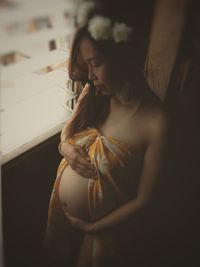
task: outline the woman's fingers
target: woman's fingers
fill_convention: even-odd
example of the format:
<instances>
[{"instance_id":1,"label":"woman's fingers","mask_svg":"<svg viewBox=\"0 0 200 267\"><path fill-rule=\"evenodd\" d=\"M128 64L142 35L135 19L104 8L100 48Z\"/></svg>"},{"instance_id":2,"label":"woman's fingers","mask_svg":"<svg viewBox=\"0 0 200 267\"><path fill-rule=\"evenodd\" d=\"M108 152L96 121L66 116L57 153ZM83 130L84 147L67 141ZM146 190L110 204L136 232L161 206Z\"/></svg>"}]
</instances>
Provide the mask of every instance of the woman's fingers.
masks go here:
<instances>
[{"instance_id":1,"label":"woman's fingers","mask_svg":"<svg viewBox=\"0 0 200 267\"><path fill-rule=\"evenodd\" d=\"M84 150L82 145L79 145L75 146L76 150L78 150L78 151L83 157L87 159L88 157L88 155L86 151Z\"/></svg>"},{"instance_id":2,"label":"woman's fingers","mask_svg":"<svg viewBox=\"0 0 200 267\"><path fill-rule=\"evenodd\" d=\"M76 145L72 145L67 143L63 145L64 155L65 157L72 169L82 176L89 178L93 178L94 179L97 175L96 169L94 165L90 163L90 161L87 153L83 147L84 146Z\"/></svg>"},{"instance_id":3,"label":"woman's fingers","mask_svg":"<svg viewBox=\"0 0 200 267\"><path fill-rule=\"evenodd\" d=\"M76 226L77 223L79 223L79 221L82 221L76 217L75 217L72 215L71 214L68 210L67 207L63 206L63 209L66 216L72 225L72 226Z\"/></svg>"},{"instance_id":4,"label":"woman's fingers","mask_svg":"<svg viewBox=\"0 0 200 267\"><path fill-rule=\"evenodd\" d=\"M72 169L76 171L76 172L82 176L86 177L87 178L93 178L93 180L96 176L96 169L95 171L84 167L83 165L76 162L77 163L71 163L70 165Z\"/></svg>"},{"instance_id":5,"label":"woman's fingers","mask_svg":"<svg viewBox=\"0 0 200 267\"><path fill-rule=\"evenodd\" d=\"M84 167L85 168L90 170L91 171L96 172L96 168L95 167L92 163L88 162L89 161L85 159L85 158L81 156L77 159L77 163L78 163Z\"/></svg>"},{"instance_id":6,"label":"woman's fingers","mask_svg":"<svg viewBox=\"0 0 200 267\"><path fill-rule=\"evenodd\" d=\"M71 215L65 208L64 211L66 217L67 217L72 226L75 226L76 222L76 218Z\"/></svg>"},{"instance_id":7,"label":"woman's fingers","mask_svg":"<svg viewBox=\"0 0 200 267\"><path fill-rule=\"evenodd\" d=\"M94 174L96 173L96 169L94 165L89 162L89 158L88 155L82 147L78 146L75 147L77 148L75 148L78 153L78 154L75 153L73 157L72 155L72 162L73 160L75 164L76 163L82 165L83 168L85 168L85 170L88 170L94 173Z\"/></svg>"},{"instance_id":8,"label":"woman's fingers","mask_svg":"<svg viewBox=\"0 0 200 267\"><path fill-rule=\"evenodd\" d=\"M71 162L75 164L79 164L86 168L86 169L90 169L91 171L95 170L95 169L94 165L90 163L87 159L78 153L76 154L71 157Z\"/></svg>"},{"instance_id":9,"label":"woman's fingers","mask_svg":"<svg viewBox=\"0 0 200 267\"><path fill-rule=\"evenodd\" d=\"M65 209L64 210L65 216L67 217L72 226L78 228L82 230L86 230L84 229L88 227L86 226L90 224L89 223L78 218L73 216Z\"/></svg>"},{"instance_id":10,"label":"woman's fingers","mask_svg":"<svg viewBox=\"0 0 200 267\"><path fill-rule=\"evenodd\" d=\"M77 162L77 165L83 173L88 174L89 174L90 177L93 177L97 175L97 172L95 166L92 164L91 163L83 164L82 159L80 159L80 162Z\"/></svg>"}]
</instances>

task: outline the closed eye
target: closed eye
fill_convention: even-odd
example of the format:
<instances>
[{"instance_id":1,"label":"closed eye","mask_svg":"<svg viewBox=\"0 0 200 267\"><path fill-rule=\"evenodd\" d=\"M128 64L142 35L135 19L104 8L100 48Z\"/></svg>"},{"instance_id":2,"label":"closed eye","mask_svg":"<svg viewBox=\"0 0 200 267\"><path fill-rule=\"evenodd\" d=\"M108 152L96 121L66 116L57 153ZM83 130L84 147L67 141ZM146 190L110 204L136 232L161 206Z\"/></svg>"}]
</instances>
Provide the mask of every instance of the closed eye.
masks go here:
<instances>
[{"instance_id":1,"label":"closed eye","mask_svg":"<svg viewBox=\"0 0 200 267\"><path fill-rule=\"evenodd\" d=\"M98 67L102 65L103 63L103 59L99 57L94 57L88 60L90 64L94 67Z\"/></svg>"},{"instance_id":2,"label":"closed eye","mask_svg":"<svg viewBox=\"0 0 200 267\"><path fill-rule=\"evenodd\" d=\"M98 67L102 65L103 64L103 60L99 59L96 59L92 61L93 68L94 67Z\"/></svg>"}]
</instances>

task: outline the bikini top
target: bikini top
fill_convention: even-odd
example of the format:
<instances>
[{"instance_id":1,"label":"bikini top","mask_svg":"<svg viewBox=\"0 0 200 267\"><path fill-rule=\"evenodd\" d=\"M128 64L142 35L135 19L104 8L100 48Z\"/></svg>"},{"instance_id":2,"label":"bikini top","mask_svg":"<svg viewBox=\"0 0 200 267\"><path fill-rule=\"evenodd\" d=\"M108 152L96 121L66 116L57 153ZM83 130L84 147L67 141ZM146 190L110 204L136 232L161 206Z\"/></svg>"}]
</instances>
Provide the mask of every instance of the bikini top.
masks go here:
<instances>
[{"instance_id":1,"label":"bikini top","mask_svg":"<svg viewBox=\"0 0 200 267\"><path fill-rule=\"evenodd\" d=\"M70 144L77 145L81 145L87 152L92 164L94 164L96 168L97 174L97 179L89 179L88 190L89 207L92 215L92 212L103 199L102 181L102 177L106 178L108 182L109 181L119 198L123 199L126 198L125 194L116 183L114 178L112 174L112 170L116 167L124 167L127 160L134 156L134 152L132 152L128 149L127 145L123 144L119 141L112 137L108 137L101 134L99 130L95 128L88 127L82 131L73 135L72 137L67 140ZM62 160L65 162L64 166L67 162L65 158Z\"/></svg>"}]
</instances>

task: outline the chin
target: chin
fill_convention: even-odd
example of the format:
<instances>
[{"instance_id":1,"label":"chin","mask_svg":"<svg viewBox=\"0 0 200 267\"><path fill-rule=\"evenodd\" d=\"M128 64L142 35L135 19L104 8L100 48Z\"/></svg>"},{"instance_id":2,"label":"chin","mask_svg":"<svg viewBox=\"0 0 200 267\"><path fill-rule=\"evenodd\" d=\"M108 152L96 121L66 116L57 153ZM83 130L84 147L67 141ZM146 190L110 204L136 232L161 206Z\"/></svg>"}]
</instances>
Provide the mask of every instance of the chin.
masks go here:
<instances>
[{"instance_id":1,"label":"chin","mask_svg":"<svg viewBox=\"0 0 200 267\"><path fill-rule=\"evenodd\" d=\"M110 96L111 94L112 93L101 91L99 91L95 94L98 96Z\"/></svg>"},{"instance_id":2,"label":"chin","mask_svg":"<svg viewBox=\"0 0 200 267\"><path fill-rule=\"evenodd\" d=\"M109 89L108 91L106 88L102 86L100 87L101 86L96 86L96 95L99 96L109 96L112 94Z\"/></svg>"}]
</instances>

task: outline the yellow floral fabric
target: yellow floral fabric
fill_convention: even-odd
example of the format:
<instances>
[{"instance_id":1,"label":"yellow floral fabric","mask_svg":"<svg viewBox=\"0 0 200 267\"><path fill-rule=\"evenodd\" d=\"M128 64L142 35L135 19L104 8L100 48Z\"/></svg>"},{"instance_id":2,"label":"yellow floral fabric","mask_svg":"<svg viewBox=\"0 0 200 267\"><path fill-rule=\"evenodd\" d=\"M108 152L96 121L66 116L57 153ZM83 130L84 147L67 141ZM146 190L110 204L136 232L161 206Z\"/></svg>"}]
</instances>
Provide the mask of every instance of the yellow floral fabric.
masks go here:
<instances>
[{"instance_id":1,"label":"yellow floral fabric","mask_svg":"<svg viewBox=\"0 0 200 267\"><path fill-rule=\"evenodd\" d=\"M74 134L71 138L67 140L70 143L76 145L81 145L87 152L92 163L95 165L97 173L97 179L88 179L88 203L91 220L95 220L95 212L103 200L103 191L102 182L103 180L109 183L118 198L123 202L123 199L126 199L126 192L123 191L117 183L112 175L112 170L119 166L124 167L126 162L133 154L128 148L128 147L112 137L102 135L98 129L88 127L88 128L79 133ZM64 213L62 209L62 205L60 201L58 192L60 180L63 171L68 164L67 160L64 157L58 166L57 175L50 201L48 217L47 232L47 246L52 242L51 250L59 250L58 257L66 258L69 254L69 242L66 236L70 235L71 227L67 222L67 218L64 218ZM97 237L94 241L94 253L98 254L97 248L99 243ZM63 224L65 224L65 228L63 228Z\"/></svg>"},{"instance_id":2,"label":"yellow floral fabric","mask_svg":"<svg viewBox=\"0 0 200 267\"><path fill-rule=\"evenodd\" d=\"M112 170L119 166L119 165L124 166L128 158L132 156L132 154L126 146L117 140L111 137L106 137L100 133L99 129L93 128L88 128L81 132L74 135L70 138L68 142L72 144L78 145L82 145L88 153L91 163L95 165L97 173L97 179L89 179L88 189L88 193L89 207L91 219L95 219L94 213L96 209L103 199L102 182L102 176L108 180L111 184L116 193L120 199L126 198L126 193L121 191L115 180L112 176Z\"/></svg>"}]
</instances>

